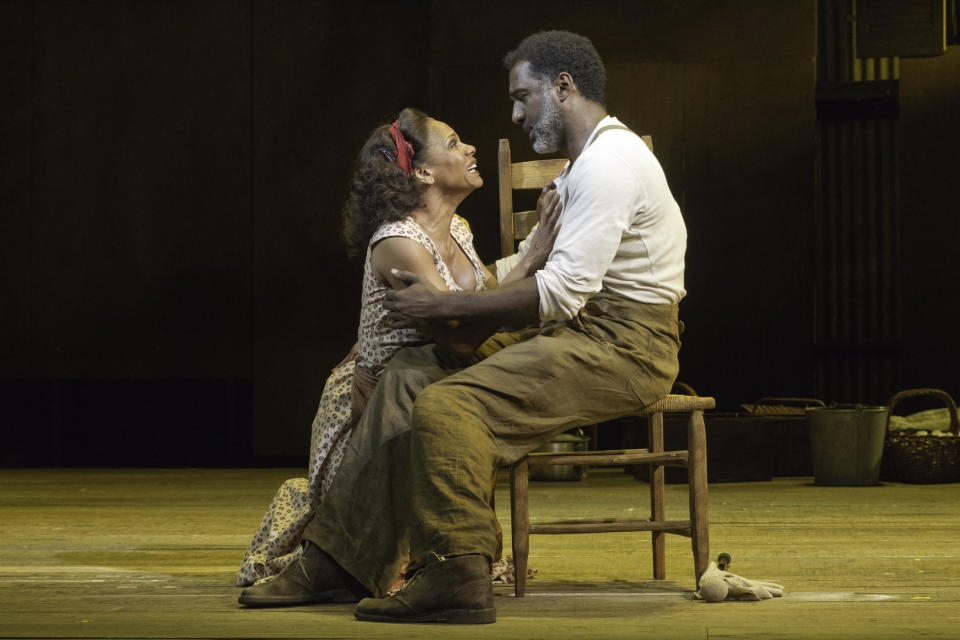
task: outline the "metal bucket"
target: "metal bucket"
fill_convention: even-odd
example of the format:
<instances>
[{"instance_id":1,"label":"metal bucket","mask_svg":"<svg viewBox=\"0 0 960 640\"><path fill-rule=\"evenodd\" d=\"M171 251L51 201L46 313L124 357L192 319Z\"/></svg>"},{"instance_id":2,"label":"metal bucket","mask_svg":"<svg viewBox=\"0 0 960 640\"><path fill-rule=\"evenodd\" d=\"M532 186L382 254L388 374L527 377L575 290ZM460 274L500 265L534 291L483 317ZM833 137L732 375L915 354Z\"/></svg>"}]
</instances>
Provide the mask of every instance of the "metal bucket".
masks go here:
<instances>
[{"instance_id":1,"label":"metal bucket","mask_svg":"<svg viewBox=\"0 0 960 640\"><path fill-rule=\"evenodd\" d=\"M886 427L887 407L856 405L839 405L828 407L806 408L811 450L811 459L816 484L836 486L865 486L878 484Z\"/></svg>"},{"instance_id":2,"label":"metal bucket","mask_svg":"<svg viewBox=\"0 0 960 640\"><path fill-rule=\"evenodd\" d=\"M567 465L560 464L554 465L531 466L529 476L531 480L581 480L586 474L586 467L582 465ZM539 453L564 453L580 451L586 451L589 438L567 433L561 433L535 451Z\"/></svg>"}]
</instances>

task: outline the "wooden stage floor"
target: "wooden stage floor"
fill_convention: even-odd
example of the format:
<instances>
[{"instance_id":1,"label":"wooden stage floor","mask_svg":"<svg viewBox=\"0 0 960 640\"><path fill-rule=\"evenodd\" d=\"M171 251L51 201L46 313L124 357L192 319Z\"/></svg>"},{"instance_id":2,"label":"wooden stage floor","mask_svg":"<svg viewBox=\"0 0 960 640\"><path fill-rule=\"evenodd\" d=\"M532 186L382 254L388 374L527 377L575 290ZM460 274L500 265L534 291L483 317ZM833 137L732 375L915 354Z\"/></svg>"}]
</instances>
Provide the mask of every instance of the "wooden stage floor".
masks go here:
<instances>
[{"instance_id":1,"label":"wooden stage floor","mask_svg":"<svg viewBox=\"0 0 960 640\"><path fill-rule=\"evenodd\" d=\"M4 470L0 470L0 638L659 638L960 638L960 484L927 486L893 484L860 488L815 487L809 478L781 478L771 482L711 485L711 551L731 553L735 574L783 583L789 591L783 598L763 602L708 604L692 600L693 578L688 538L667 538L667 581L651 581L649 533L532 536L530 564L539 570L525 599L514 599L511 587L496 587L498 623L484 626L371 624L354 621L351 605L326 605L274 610L246 610L235 604L239 590L232 586L236 565L274 490L297 470ZM647 486L618 471L594 470L584 482L531 483L531 517L535 520L562 517L645 516ZM667 485L667 515L681 518L685 512L686 486ZM497 497L503 530L509 533L508 493L501 481Z\"/></svg>"}]
</instances>

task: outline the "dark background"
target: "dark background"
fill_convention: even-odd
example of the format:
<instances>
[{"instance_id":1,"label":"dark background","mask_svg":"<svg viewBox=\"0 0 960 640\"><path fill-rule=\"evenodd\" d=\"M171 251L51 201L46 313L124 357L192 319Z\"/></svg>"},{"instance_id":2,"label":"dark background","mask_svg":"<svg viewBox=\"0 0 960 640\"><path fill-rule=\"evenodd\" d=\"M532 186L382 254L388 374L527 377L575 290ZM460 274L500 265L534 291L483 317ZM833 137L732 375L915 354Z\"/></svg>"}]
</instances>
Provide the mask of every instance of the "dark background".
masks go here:
<instances>
[{"instance_id":1,"label":"dark background","mask_svg":"<svg viewBox=\"0 0 960 640\"><path fill-rule=\"evenodd\" d=\"M895 286L896 334L883 346L892 356L894 378L858 392L819 379L815 341L816 261L818 4L815 0L435 2L203 0L195 2L37 0L0 2L0 90L2 94L0 189L0 417L5 435L2 465L92 466L276 464L303 458L324 379L355 339L361 265L346 261L339 237L339 212L354 156L371 128L411 104L449 122L477 151L486 186L466 200L460 212L472 223L481 257L497 258L496 139L509 135L516 160L535 156L512 122L501 57L526 34L544 28L565 28L590 36L608 66L608 110L638 132L649 133L687 222L689 237L681 378L729 411L762 396L815 396L830 401L883 403L897 388L936 386L960 396L957 184L960 172L960 46L939 57L900 59L897 164L898 199Z\"/></svg>"}]
</instances>

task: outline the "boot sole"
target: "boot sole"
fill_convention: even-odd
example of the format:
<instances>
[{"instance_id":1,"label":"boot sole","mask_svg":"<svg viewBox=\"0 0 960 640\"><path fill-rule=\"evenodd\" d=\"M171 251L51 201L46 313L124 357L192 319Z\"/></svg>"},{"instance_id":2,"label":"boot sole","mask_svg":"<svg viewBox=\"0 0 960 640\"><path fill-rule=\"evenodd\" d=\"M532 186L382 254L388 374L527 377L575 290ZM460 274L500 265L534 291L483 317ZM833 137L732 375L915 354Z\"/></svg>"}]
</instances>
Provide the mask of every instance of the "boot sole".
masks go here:
<instances>
[{"instance_id":1,"label":"boot sole","mask_svg":"<svg viewBox=\"0 0 960 640\"><path fill-rule=\"evenodd\" d=\"M311 593L307 596L287 596L251 595L241 594L238 603L250 607L273 607L292 606L308 604L331 603L353 603L358 602L359 598L347 589L338 589Z\"/></svg>"},{"instance_id":2,"label":"boot sole","mask_svg":"<svg viewBox=\"0 0 960 640\"><path fill-rule=\"evenodd\" d=\"M371 614L355 611L355 616L358 620L376 622L399 623L437 623L460 624L481 624L494 623L496 619L496 608L486 609L457 609L399 617Z\"/></svg>"}]
</instances>

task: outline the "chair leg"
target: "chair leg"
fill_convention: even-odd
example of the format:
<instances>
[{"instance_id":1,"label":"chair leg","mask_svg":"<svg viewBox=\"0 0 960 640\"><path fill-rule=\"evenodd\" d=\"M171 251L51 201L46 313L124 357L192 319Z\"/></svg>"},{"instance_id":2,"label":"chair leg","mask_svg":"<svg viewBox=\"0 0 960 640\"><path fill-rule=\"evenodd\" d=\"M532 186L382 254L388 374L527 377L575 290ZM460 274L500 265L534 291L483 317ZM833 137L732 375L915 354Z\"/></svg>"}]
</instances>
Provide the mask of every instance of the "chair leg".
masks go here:
<instances>
[{"instance_id":1,"label":"chair leg","mask_svg":"<svg viewBox=\"0 0 960 640\"><path fill-rule=\"evenodd\" d=\"M691 538L695 567L696 583L698 587L700 578L707 568L709 559L708 508L708 491L705 426L702 411L692 411L688 423L688 441L689 457L688 476L689 502L691 525Z\"/></svg>"},{"instance_id":2,"label":"chair leg","mask_svg":"<svg viewBox=\"0 0 960 640\"><path fill-rule=\"evenodd\" d=\"M650 464L650 487L651 521L664 521L664 466L660 464ZM657 580L665 580L665 532L659 531L652 531L653 578ZM649 452L654 453L659 453L663 451L663 413L655 413L650 416L648 421L649 439Z\"/></svg>"},{"instance_id":3,"label":"chair leg","mask_svg":"<svg viewBox=\"0 0 960 640\"><path fill-rule=\"evenodd\" d=\"M497 546L494 558L494 562L497 562L501 560L503 556L503 532L499 520L496 521L496 538ZM492 476L490 499L490 507L494 514L496 514L495 498L498 472L498 469L494 469Z\"/></svg>"},{"instance_id":4,"label":"chair leg","mask_svg":"<svg viewBox=\"0 0 960 640\"><path fill-rule=\"evenodd\" d=\"M525 457L512 465L510 470L511 486L511 525L513 558L515 569L515 597L523 597L525 593L529 547L528 481L528 465L527 458Z\"/></svg>"}]
</instances>

